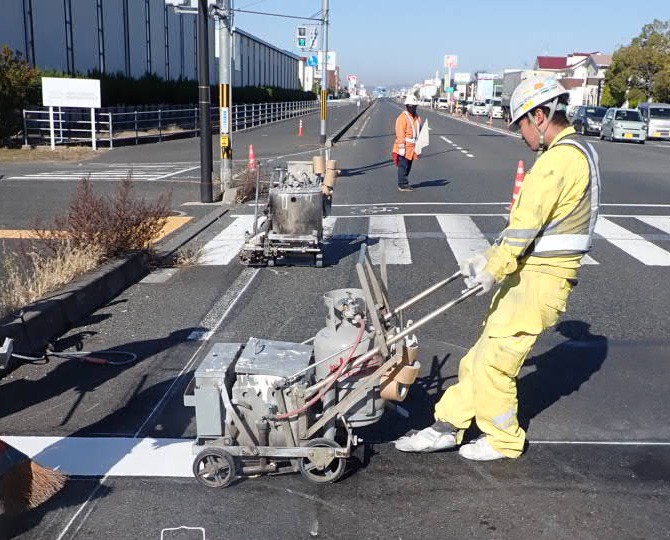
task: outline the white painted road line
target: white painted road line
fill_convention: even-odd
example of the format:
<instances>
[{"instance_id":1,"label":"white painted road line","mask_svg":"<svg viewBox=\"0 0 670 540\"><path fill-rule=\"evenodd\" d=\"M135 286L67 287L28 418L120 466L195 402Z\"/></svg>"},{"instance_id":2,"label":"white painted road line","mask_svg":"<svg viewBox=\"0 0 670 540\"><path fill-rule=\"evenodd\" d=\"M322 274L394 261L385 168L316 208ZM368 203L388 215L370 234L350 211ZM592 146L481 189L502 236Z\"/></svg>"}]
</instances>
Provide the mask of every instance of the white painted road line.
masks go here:
<instances>
[{"instance_id":1,"label":"white painted road line","mask_svg":"<svg viewBox=\"0 0 670 540\"><path fill-rule=\"evenodd\" d=\"M232 261L238 254L245 241L245 232L251 231L253 227L254 215L245 215L239 217L230 225L206 244L203 248L203 252L199 264L204 266L219 265L226 265Z\"/></svg>"},{"instance_id":2,"label":"white painted road line","mask_svg":"<svg viewBox=\"0 0 670 540\"><path fill-rule=\"evenodd\" d=\"M201 167L199 166L195 166L197 167L193 167L184 169L167 174L154 178L154 180L159 180L163 179L180 174L194 170L198 169Z\"/></svg>"},{"instance_id":3,"label":"white painted road line","mask_svg":"<svg viewBox=\"0 0 670 540\"><path fill-rule=\"evenodd\" d=\"M668 234L670 234L670 217L664 216L646 216L642 217L638 217L639 220L647 224Z\"/></svg>"},{"instance_id":4,"label":"white painted road line","mask_svg":"<svg viewBox=\"0 0 670 540\"><path fill-rule=\"evenodd\" d=\"M80 476L131 477L174 477L193 478L192 465L194 457L192 453L192 440L180 439L125 438L117 437L84 438L80 437L3 437L5 441L45 466L56 468L70 475Z\"/></svg>"},{"instance_id":5,"label":"white painted road line","mask_svg":"<svg viewBox=\"0 0 670 540\"><path fill-rule=\"evenodd\" d=\"M382 241L386 252L386 258L387 264L408 265L412 264L411 254L404 220L403 216L393 215L385 216L371 216L369 219L368 238L380 240L370 246L370 255L373 264L381 264L381 255Z\"/></svg>"},{"instance_id":6,"label":"white painted road line","mask_svg":"<svg viewBox=\"0 0 670 540\"><path fill-rule=\"evenodd\" d=\"M490 247L490 244L470 216L445 215L435 216L439 224L456 259L459 264L478 253L482 253Z\"/></svg>"},{"instance_id":7,"label":"white painted road line","mask_svg":"<svg viewBox=\"0 0 670 540\"><path fill-rule=\"evenodd\" d=\"M259 270L258 268L244 268L240 274L230 287L226 290L225 294L218 300L205 316L199 325L201 329L192 331L187 338L189 341L208 341L213 334L246 290L256 276Z\"/></svg>"},{"instance_id":8,"label":"white painted road line","mask_svg":"<svg viewBox=\"0 0 670 540\"><path fill-rule=\"evenodd\" d=\"M644 264L652 266L670 266L670 253L643 238L643 237L628 230L605 218L600 217L597 223L595 232L617 247L621 249Z\"/></svg>"}]
</instances>

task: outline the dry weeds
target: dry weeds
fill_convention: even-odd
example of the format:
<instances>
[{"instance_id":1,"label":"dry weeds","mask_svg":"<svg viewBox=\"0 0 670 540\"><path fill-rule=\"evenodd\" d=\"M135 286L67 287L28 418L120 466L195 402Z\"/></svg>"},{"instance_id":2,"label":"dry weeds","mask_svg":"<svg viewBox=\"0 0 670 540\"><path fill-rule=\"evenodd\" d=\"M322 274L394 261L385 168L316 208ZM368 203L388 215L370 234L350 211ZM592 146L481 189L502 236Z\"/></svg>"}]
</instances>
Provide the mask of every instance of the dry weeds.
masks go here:
<instances>
[{"instance_id":1,"label":"dry weeds","mask_svg":"<svg viewBox=\"0 0 670 540\"><path fill-rule=\"evenodd\" d=\"M0 317L16 311L20 308L38 300L69 283L76 278L98 266L102 258L103 253L100 246L78 247L67 241L59 246L54 252L46 253L34 250L20 256L16 254L7 254L3 262L5 273L5 278L0 289Z\"/></svg>"}]
</instances>

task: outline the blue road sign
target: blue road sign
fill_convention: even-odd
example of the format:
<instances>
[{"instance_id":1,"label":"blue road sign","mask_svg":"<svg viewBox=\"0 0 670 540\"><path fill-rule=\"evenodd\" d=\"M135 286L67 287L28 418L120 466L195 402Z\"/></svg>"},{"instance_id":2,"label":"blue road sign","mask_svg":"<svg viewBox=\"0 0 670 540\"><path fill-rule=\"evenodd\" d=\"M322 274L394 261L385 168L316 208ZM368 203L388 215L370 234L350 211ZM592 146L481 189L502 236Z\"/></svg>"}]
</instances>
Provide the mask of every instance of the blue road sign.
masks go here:
<instances>
[{"instance_id":1,"label":"blue road sign","mask_svg":"<svg viewBox=\"0 0 670 540\"><path fill-rule=\"evenodd\" d=\"M317 55L313 55L309 57L307 61L308 66L315 67L319 66L318 65L318 59Z\"/></svg>"}]
</instances>

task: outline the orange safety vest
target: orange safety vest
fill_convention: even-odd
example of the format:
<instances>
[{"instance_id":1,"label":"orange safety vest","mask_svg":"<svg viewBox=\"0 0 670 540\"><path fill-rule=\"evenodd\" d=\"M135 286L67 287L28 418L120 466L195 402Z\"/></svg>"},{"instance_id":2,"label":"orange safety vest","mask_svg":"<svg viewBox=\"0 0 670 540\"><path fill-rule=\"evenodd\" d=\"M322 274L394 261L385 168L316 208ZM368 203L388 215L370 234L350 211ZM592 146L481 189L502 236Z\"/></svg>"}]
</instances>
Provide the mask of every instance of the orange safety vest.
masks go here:
<instances>
[{"instance_id":1,"label":"orange safety vest","mask_svg":"<svg viewBox=\"0 0 670 540\"><path fill-rule=\"evenodd\" d=\"M404 157L409 160L419 159L419 157L414 150L416 141L420 131L421 121L421 117L412 118L408 111L403 111L398 117L396 121L396 140L392 152L400 154L400 150L405 149L405 153Z\"/></svg>"}]
</instances>

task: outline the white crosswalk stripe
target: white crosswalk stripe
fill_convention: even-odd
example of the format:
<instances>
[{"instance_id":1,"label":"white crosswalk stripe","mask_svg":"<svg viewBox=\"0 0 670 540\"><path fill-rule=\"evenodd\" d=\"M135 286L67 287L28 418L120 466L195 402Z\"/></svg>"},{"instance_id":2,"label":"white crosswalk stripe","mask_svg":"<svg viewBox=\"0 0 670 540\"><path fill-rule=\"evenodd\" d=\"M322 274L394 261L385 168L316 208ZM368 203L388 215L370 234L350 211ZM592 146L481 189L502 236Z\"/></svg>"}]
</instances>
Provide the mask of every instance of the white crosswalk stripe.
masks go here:
<instances>
[{"instance_id":1,"label":"white crosswalk stripe","mask_svg":"<svg viewBox=\"0 0 670 540\"><path fill-rule=\"evenodd\" d=\"M236 258L245 241L245 232L251 231L253 227L254 215L236 217L231 225L226 228L203 247L203 252L200 260L200 264L205 266L218 265L226 265Z\"/></svg>"},{"instance_id":2,"label":"white crosswalk stripe","mask_svg":"<svg viewBox=\"0 0 670 540\"><path fill-rule=\"evenodd\" d=\"M348 241L353 239L368 238L371 257L373 264L380 264L382 243L385 243L387 265L412 265L411 243L443 238L458 264L475 254L486 250L490 245L491 231L483 232L474 219L478 215L483 217L500 219L500 230L504 227L504 214L499 214L389 214L368 216L330 216L324 219L324 239L329 242ZM670 216L620 216L638 220L659 230L659 235L650 235L646 238L630 231L607 218L601 216L596 228L595 245L605 240L647 266L670 266L670 252L655 244L651 240L670 241ZM226 265L235 259L244 241L244 233L253 228L253 215L233 215L235 221L204 246L200 265ZM406 218L428 216L435 218L441 232L407 232ZM367 231L353 232L346 234L336 234L337 224L351 220L367 221ZM582 261L582 265L598 265L601 263L587 254Z\"/></svg>"},{"instance_id":3,"label":"white crosswalk stripe","mask_svg":"<svg viewBox=\"0 0 670 540\"><path fill-rule=\"evenodd\" d=\"M606 240L646 265L653 266L670 266L670 253L637 234L630 231L606 218L601 218L597 221L595 232Z\"/></svg>"},{"instance_id":4,"label":"white crosswalk stripe","mask_svg":"<svg viewBox=\"0 0 670 540\"><path fill-rule=\"evenodd\" d=\"M87 177L93 180L121 180L129 176L135 181L156 181L174 177L197 170L200 166L189 166L181 164L173 165L139 165L129 166L116 166L89 168L82 168L66 170L45 172L8 177L8 180L45 180L76 181Z\"/></svg>"},{"instance_id":5,"label":"white crosswalk stripe","mask_svg":"<svg viewBox=\"0 0 670 540\"><path fill-rule=\"evenodd\" d=\"M372 216L369 218L368 239L378 239L378 242L370 245L370 255L372 263L377 265L381 263L381 255L382 241L386 252L386 260L387 264L411 265L412 261L410 248L403 216L393 215L388 215L384 216Z\"/></svg>"},{"instance_id":6,"label":"white crosswalk stripe","mask_svg":"<svg viewBox=\"0 0 670 540\"><path fill-rule=\"evenodd\" d=\"M470 216L452 215L438 215L436 218L456 259L459 264L476 254L484 251L490 247L490 244L473 220Z\"/></svg>"}]
</instances>

